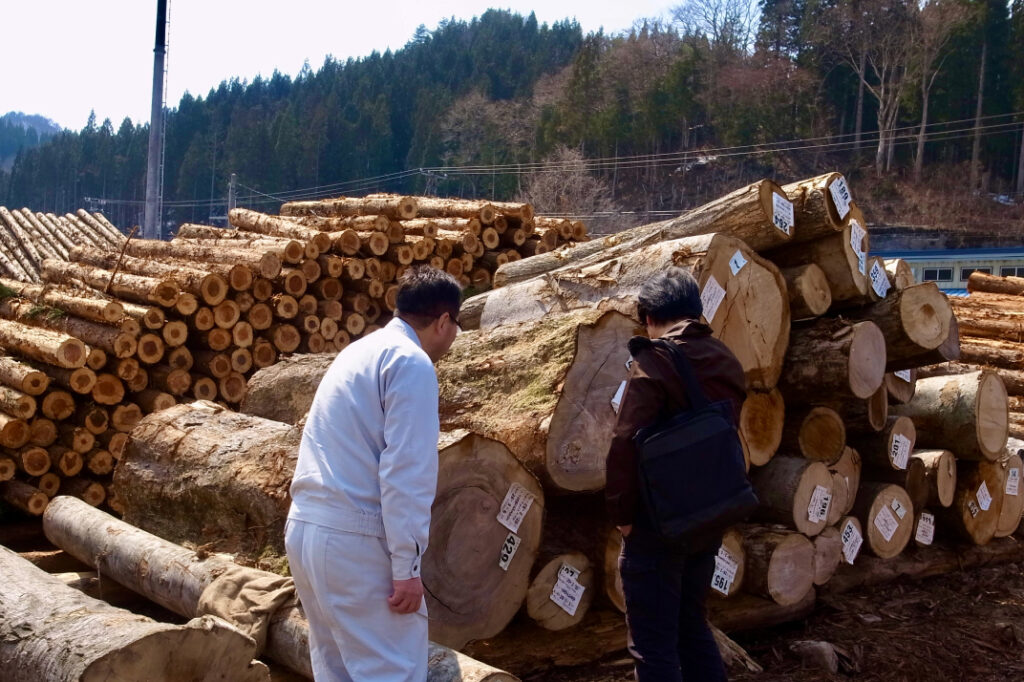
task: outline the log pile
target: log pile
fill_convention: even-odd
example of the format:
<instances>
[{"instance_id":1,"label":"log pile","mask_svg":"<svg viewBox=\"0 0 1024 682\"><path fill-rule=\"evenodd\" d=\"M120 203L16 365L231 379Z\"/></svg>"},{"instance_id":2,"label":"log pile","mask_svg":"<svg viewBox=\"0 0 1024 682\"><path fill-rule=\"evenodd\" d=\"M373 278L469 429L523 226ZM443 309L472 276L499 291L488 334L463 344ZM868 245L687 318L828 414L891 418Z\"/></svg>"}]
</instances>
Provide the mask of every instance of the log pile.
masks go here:
<instances>
[{"instance_id":1,"label":"log pile","mask_svg":"<svg viewBox=\"0 0 1024 682\"><path fill-rule=\"evenodd\" d=\"M441 400L440 476L424 570L433 640L489 662L501 652L564 651L592 659L625 643L620 618L608 612L624 608L617 562L621 538L603 517L604 459L628 367L627 338L643 332L634 302L638 289L649 276L673 265L689 269L701 288L705 323L739 358L749 384L738 427L762 507L752 521L726 533L713 580L713 621L725 629L761 626L805 613L834 574L856 572L860 550L872 555L869 566L922 550L936 539L984 544L1019 527L1021 453L1007 450L1013 374L948 363L942 375L925 366L957 358L968 322L932 283L915 284L905 263L871 257L867 227L842 175L832 173L782 186L763 180L671 220L507 263L496 265L490 289L466 301L461 317L466 328L438 366ZM279 552L300 421L332 356L311 357L272 366L251 377L240 415L208 401L178 405L139 423L117 469L115 488L127 521L172 541L207 544L248 557ZM430 220L451 221L437 232L472 234L468 221L495 224L485 208L505 217L509 228L544 222L507 205L419 200L377 194L368 198L287 204L278 217L233 213L231 233L185 225L167 249L188 247L193 269L203 253L270 254L294 261L266 285L274 297L296 284L319 234L356 252L316 256L351 260L376 248L387 259L430 238ZM343 289L380 305L373 277L339 277ZM121 264L159 256L153 246L129 247ZM355 313L355 297L342 295L343 315ZM570 227L558 227L559 238L574 238ZM1006 319L990 328L1005 331Z\"/></svg>"},{"instance_id":2,"label":"log pile","mask_svg":"<svg viewBox=\"0 0 1024 682\"><path fill-rule=\"evenodd\" d=\"M68 260L70 251L77 245L87 245L102 249L119 248L126 237L99 212L89 213L83 209L60 216L35 212L28 209L10 210L0 205L0 276L27 282L40 282L42 261L46 259Z\"/></svg>"},{"instance_id":3,"label":"log pile","mask_svg":"<svg viewBox=\"0 0 1024 682\"><path fill-rule=\"evenodd\" d=\"M239 208L230 212L231 229L184 224L171 242L125 238L105 220L82 211L65 219L83 227L81 233L59 232L63 240L34 242L48 225L60 223L25 212L0 210L0 218L8 228L3 243L24 246L15 259L26 266L0 282L0 349L0 481L0 500L37 515L57 491L74 493L99 505L109 493L110 474L124 447L125 435L143 416L184 401L211 400L236 408L245 397L249 377L286 354L333 352L387 323L396 305L397 279L406 268L426 263L447 270L469 289L489 287L493 271L505 262L587 239L583 223L534 217L530 204L373 195L368 197L285 204L279 217Z\"/></svg>"}]
</instances>

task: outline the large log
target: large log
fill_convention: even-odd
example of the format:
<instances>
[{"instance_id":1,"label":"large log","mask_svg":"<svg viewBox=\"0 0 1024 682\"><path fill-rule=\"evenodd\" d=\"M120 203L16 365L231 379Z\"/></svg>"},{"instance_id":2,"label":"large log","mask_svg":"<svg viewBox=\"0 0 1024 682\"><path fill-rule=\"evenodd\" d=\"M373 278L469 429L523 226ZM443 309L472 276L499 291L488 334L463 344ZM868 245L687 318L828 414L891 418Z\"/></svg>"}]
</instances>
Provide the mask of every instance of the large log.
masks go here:
<instances>
[{"instance_id":1,"label":"large log","mask_svg":"<svg viewBox=\"0 0 1024 682\"><path fill-rule=\"evenodd\" d=\"M1002 500L1005 493L1005 471L999 462L987 461L968 461L958 460L957 465L956 489L952 505L939 511L940 518L958 539L970 541L978 545L988 544L994 537L998 527Z\"/></svg>"},{"instance_id":2,"label":"large log","mask_svg":"<svg viewBox=\"0 0 1024 682\"><path fill-rule=\"evenodd\" d=\"M0 583L0 663L9 682L53 682L62 681L101 682L106 680L209 681L229 679L241 682L270 681L266 665L254 660L256 646L253 640L219 619L208 616L190 621L184 625L170 625L114 607L85 595L39 569L7 548L0 547L0 567L5 578Z\"/></svg>"},{"instance_id":3,"label":"large log","mask_svg":"<svg viewBox=\"0 0 1024 682\"><path fill-rule=\"evenodd\" d=\"M879 389L884 377L886 362L885 338L877 326L869 321L855 323L839 318L821 318L812 322L794 326L779 385L788 404L814 403L822 394L834 398L854 398L867 399Z\"/></svg>"},{"instance_id":4,"label":"large log","mask_svg":"<svg viewBox=\"0 0 1024 682\"><path fill-rule=\"evenodd\" d=\"M1020 525L1024 511L1024 490L1021 485L1024 472L1024 466L1021 455L1016 452L1010 452L1008 447L1008 454L1000 461L1000 465L1004 467L1003 477L1005 481L999 519L994 537L1006 537L1014 533Z\"/></svg>"},{"instance_id":5,"label":"large log","mask_svg":"<svg viewBox=\"0 0 1024 682\"><path fill-rule=\"evenodd\" d=\"M801 458L778 455L767 464L751 472L751 480L761 504L758 514L762 518L786 524L809 536L814 536L826 527L831 497L832 477L828 469L824 464Z\"/></svg>"},{"instance_id":6,"label":"large log","mask_svg":"<svg viewBox=\"0 0 1024 682\"><path fill-rule=\"evenodd\" d=\"M995 461L1003 454L1008 433L1007 389L996 372L984 371L967 374L918 379L914 398L907 404L892 407L892 412L912 418L918 430L918 444L923 447L949 449L962 459Z\"/></svg>"},{"instance_id":7,"label":"large log","mask_svg":"<svg viewBox=\"0 0 1024 682\"><path fill-rule=\"evenodd\" d=\"M874 304L857 310L850 311L846 314L853 319L870 320L880 328L885 338L887 371L896 371L916 367L918 356L939 347L949 336L949 325L953 312L945 296L932 281L896 291Z\"/></svg>"},{"instance_id":8,"label":"large log","mask_svg":"<svg viewBox=\"0 0 1024 682\"><path fill-rule=\"evenodd\" d=\"M784 281L778 270L738 240L722 235L709 235L656 243L638 250L631 250L618 258L579 268L565 268L541 277L498 289L470 299L464 303L461 317L466 325L489 329L522 321L536 320L557 312L590 307L612 308L634 316L638 290L650 277L673 265L690 269L702 291L704 317L712 328L714 336L724 342L740 360L751 388L771 389L778 377L789 334L789 312Z\"/></svg>"},{"instance_id":9,"label":"large log","mask_svg":"<svg viewBox=\"0 0 1024 682\"><path fill-rule=\"evenodd\" d=\"M500 442L463 431L442 434L439 444L438 487L431 514L430 543L424 556L422 573L430 619L430 640L458 649L470 640L496 636L518 611L530 586L530 571L538 552L544 508L543 492L538 482ZM511 519L502 510L511 498L529 500L530 504L522 516Z\"/></svg>"},{"instance_id":10,"label":"large log","mask_svg":"<svg viewBox=\"0 0 1024 682\"><path fill-rule=\"evenodd\" d=\"M625 365L629 357L626 341L639 330L634 322L620 313L584 310L565 315L550 316L538 322L464 333L458 337L448 355L438 364L442 429L464 428L503 442L552 491L597 491L605 485L605 459L616 417L610 402L629 373Z\"/></svg>"},{"instance_id":11,"label":"large log","mask_svg":"<svg viewBox=\"0 0 1024 682\"><path fill-rule=\"evenodd\" d=\"M200 554L141 530L72 498L63 497L55 500L44 520L44 529L51 542L121 584L181 616L192 617L196 614L203 591L218 577L234 565L227 559L204 552ZM290 601L277 610L270 622L264 656L311 680L308 623L300 606ZM430 646L427 682L515 682L515 677L431 642ZM259 578L278 578L274 574L251 569L253 576Z\"/></svg>"},{"instance_id":12,"label":"large log","mask_svg":"<svg viewBox=\"0 0 1024 682\"><path fill-rule=\"evenodd\" d=\"M218 550L237 552L253 558L268 547L283 555L283 526L289 505L288 489L302 430L293 426L233 412L205 401L178 405L146 417L132 431L130 441L114 474L114 491L124 507L125 521L173 541L200 543L214 542Z\"/></svg>"},{"instance_id":13,"label":"large log","mask_svg":"<svg viewBox=\"0 0 1024 682\"><path fill-rule=\"evenodd\" d=\"M290 424L297 424L308 411L317 387L336 356L332 353L295 355L258 371L249 378L247 392L239 409L245 413Z\"/></svg>"}]
</instances>

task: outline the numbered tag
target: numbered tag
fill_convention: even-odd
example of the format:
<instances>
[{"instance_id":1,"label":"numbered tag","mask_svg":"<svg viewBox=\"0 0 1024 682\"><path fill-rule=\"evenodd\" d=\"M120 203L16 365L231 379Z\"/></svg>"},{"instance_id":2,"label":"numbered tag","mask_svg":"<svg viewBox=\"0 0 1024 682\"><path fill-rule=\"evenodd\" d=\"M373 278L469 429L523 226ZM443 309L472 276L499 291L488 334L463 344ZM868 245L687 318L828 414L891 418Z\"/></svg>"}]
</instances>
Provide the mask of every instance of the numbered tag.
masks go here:
<instances>
[{"instance_id":1,"label":"numbered tag","mask_svg":"<svg viewBox=\"0 0 1024 682\"><path fill-rule=\"evenodd\" d=\"M908 370L901 370L894 373L895 376L908 383L912 382L911 381L911 370L907 369Z\"/></svg>"},{"instance_id":2,"label":"numbered tag","mask_svg":"<svg viewBox=\"0 0 1024 682\"><path fill-rule=\"evenodd\" d=\"M713 321L719 307L725 297L726 292L712 274L708 279L701 294L701 299L703 310L703 316L709 324Z\"/></svg>"},{"instance_id":3,"label":"numbered tag","mask_svg":"<svg viewBox=\"0 0 1024 682\"><path fill-rule=\"evenodd\" d=\"M986 484L983 480L977 492L977 499L981 510L988 511L992 502L992 498L987 488Z\"/></svg>"},{"instance_id":4,"label":"numbered tag","mask_svg":"<svg viewBox=\"0 0 1024 682\"><path fill-rule=\"evenodd\" d=\"M550 596L551 600L571 616L574 616L584 593L585 589L578 581L579 571L566 564L562 564Z\"/></svg>"},{"instance_id":5,"label":"numbered tag","mask_svg":"<svg viewBox=\"0 0 1024 682\"><path fill-rule=\"evenodd\" d=\"M895 499L894 498L890 506L901 521L905 517L907 513L907 509L901 504L899 500Z\"/></svg>"},{"instance_id":6,"label":"numbered tag","mask_svg":"<svg viewBox=\"0 0 1024 682\"><path fill-rule=\"evenodd\" d=\"M890 288L888 276L885 270L881 265L878 260L874 260L869 275L871 282L872 288L879 298L885 298Z\"/></svg>"},{"instance_id":7,"label":"numbered tag","mask_svg":"<svg viewBox=\"0 0 1024 682\"><path fill-rule=\"evenodd\" d=\"M852 199L844 177L840 177L829 185L830 193L837 212L840 219L843 219L849 212Z\"/></svg>"},{"instance_id":8,"label":"numbered tag","mask_svg":"<svg viewBox=\"0 0 1024 682\"><path fill-rule=\"evenodd\" d=\"M891 460L893 464L897 469L904 470L907 468L910 452L911 443L909 439L901 434L896 434L891 444Z\"/></svg>"},{"instance_id":9,"label":"numbered tag","mask_svg":"<svg viewBox=\"0 0 1024 682\"><path fill-rule=\"evenodd\" d=\"M500 510L496 518L500 523L514 533L518 531L520 525L534 501L534 496L519 483L512 483L505 497Z\"/></svg>"},{"instance_id":10,"label":"numbered tag","mask_svg":"<svg viewBox=\"0 0 1024 682\"><path fill-rule=\"evenodd\" d=\"M740 251L738 249L731 258L729 262L730 268L733 275L736 275L748 262Z\"/></svg>"},{"instance_id":11,"label":"numbered tag","mask_svg":"<svg viewBox=\"0 0 1024 682\"><path fill-rule=\"evenodd\" d=\"M843 547L843 555L847 563L852 565L862 545L863 539L857 527L852 520L848 520L842 531L841 536Z\"/></svg>"},{"instance_id":12,"label":"numbered tag","mask_svg":"<svg viewBox=\"0 0 1024 682\"><path fill-rule=\"evenodd\" d=\"M967 507L968 505L968 510L972 517L973 518L977 517L981 510L977 504L974 500L968 500Z\"/></svg>"},{"instance_id":13,"label":"numbered tag","mask_svg":"<svg viewBox=\"0 0 1024 682\"><path fill-rule=\"evenodd\" d=\"M712 588L724 595L727 596L735 579L738 568L738 564L729 552L723 546L719 551L716 557L716 567L713 575L711 584Z\"/></svg>"},{"instance_id":14,"label":"numbered tag","mask_svg":"<svg viewBox=\"0 0 1024 682\"><path fill-rule=\"evenodd\" d=\"M825 487L818 485L813 491L808 508L808 520L813 523L817 523L826 519L832 496L830 491Z\"/></svg>"},{"instance_id":15,"label":"numbered tag","mask_svg":"<svg viewBox=\"0 0 1024 682\"><path fill-rule=\"evenodd\" d=\"M504 542L501 551L499 561L499 566L503 571L507 571L512 560L521 543L521 538L514 533L510 532Z\"/></svg>"},{"instance_id":16,"label":"numbered tag","mask_svg":"<svg viewBox=\"0 0 1024 682\"><path fill-rule=\"evenodd\" d=\"M1019 494L1020 468L1015 467L1008 469L1008 475L1004 493L1009 496L1016 496Z\"/></svg>"},{"instance_id":17,"label":"numbered tag","mask_svg":"<svg viewBox=\"0 0 1024 682\"><path fill-rule=\"evenodd\" d=\"M850 244L858 260L858 267L861 274L866 274L866 251L863 247L863 241L867 234L864 228L855 219L850 222L851 228Z\"/></svg>"},{"instance_id":18,"label":"numbered tag","mask_svg":"<svg viewBox=\"0 0 1024 682\"><path fill-rule=\"evenodd\" d=\"M773 224L781 231L789 236L795 223L794 216L794 208L792 203L786 198L777 194L773 193Z\"/></svg>"},{"instance_id":19,"label":"numbered tag","mask_svg":"<svg viewBox=\"0 0 1024 682\"><path fill-rule=\"evenodd\" d=\"M920 517L915 538L917 542L923 545L931 545L934 539L935 525L935 518L931 513L923 512Z\"/></svg>"},{"instance_id":20,"label":"numbered tag","mask_svg":"<svg viewBox=\"0 0 1024 682\"><path fill-rule=\"evenodd\" d=\"M873 522L876 527L882 535L886 542L890 541L899 527L899 523L888 507L882 507L876 515Z\"/></svg>"},{"instance_id":21,"label":"numbered tag","mask_svg":"<svg viewBox=\"0 0 1024 682\"><path fill-rule=\"evenodd\" d=\"M616 391L610 402L613 410L617 415L621 405L621 402L627 382L626 380L623 380Z\"/></svg>"}]
</instances>

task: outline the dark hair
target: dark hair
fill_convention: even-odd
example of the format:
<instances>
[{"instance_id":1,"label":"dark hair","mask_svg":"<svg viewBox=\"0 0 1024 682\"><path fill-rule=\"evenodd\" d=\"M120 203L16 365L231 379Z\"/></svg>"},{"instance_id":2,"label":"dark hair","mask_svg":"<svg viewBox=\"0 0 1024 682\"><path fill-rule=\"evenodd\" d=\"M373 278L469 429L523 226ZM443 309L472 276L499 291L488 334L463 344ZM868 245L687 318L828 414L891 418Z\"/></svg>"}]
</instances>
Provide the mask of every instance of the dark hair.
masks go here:
<instances>
[{"instance_id":1,"label":"dark hair","mask_svg":"<svg viewBox=\"0 0 1024 682\"><path fill-rule=\"evenodd\" d=\"M638 314L641 322L645 322L648 315L655 323L665 323L687 318L699 318L703 311L703 307L697 282L687 270L677 267L669 267L664 271L652 277L642 285L638 295Z\"/></svg>"},{"instance_id":2,"label":"dark hair","mask_svg":"<svg viewBox=\"0 0 1024 682\"><path fill-rule=\"evenodd\" d=\"M453 319L457 319L461 301L461 288L456 279L447 272L428 266L409 268L400 278L397 293L396 314L417 326L423 326L447 312Z\"/></svg>"}]
</instances>

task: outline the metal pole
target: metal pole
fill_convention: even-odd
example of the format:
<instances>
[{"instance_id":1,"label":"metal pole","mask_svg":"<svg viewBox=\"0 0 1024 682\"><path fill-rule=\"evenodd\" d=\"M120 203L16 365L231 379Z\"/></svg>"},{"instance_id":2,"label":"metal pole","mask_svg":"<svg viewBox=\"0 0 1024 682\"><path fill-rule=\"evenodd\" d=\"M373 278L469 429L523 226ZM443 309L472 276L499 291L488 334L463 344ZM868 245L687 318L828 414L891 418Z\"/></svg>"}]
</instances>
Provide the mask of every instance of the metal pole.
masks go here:
<instances>
[{"instance_id":1,"label":"metal pole","mask_svg":"<svg viewBox=\"0 0 1024 682\"><path fill-rule=\"evenodd\" d=\"M166 32L167 0L157 0L157 17L154 56L153 87L148 151L145 208L143 237L149 239L159 239L163 236L160 221L162 188L160 184L160 166L162 154L163 108L163 93L166 47Z\"/></svg>"},{"instance_id":2,"label":"metal pole","mask_svg":"<svg viewBox=\"0 0 1024 682\"><path fill-rule=\"evenodd\" d=\"M230 176L229 184L228 203L228 212L236 207L237 195L237 174L233 173Z\"/></svg>"}]
</instances>

